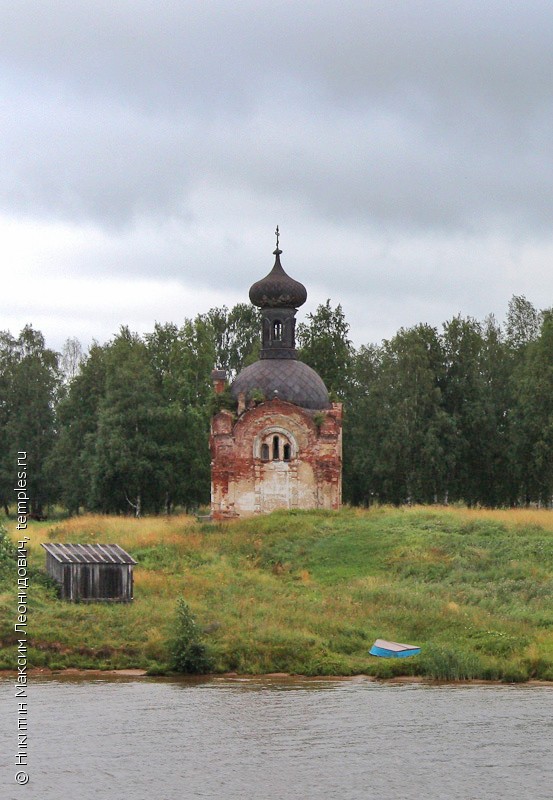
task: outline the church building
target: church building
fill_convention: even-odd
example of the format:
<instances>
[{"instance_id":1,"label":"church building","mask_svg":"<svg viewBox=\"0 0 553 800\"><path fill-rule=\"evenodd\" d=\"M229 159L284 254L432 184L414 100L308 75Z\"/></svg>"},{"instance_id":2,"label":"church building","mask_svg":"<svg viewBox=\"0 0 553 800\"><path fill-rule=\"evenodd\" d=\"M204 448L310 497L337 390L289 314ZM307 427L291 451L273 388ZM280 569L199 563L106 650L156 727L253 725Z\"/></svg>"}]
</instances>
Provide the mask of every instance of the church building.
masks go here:
<instances>
[{"instance_id":1,"label":"church building","mask_svg":"<svg viewBox=\"0 0 553 800\"><path fill-rule=\"evenodd\" d=\"M262 310L262 346L259 360L241 371L230 387L236 410L223 409L213 417L211 425L211 508L213 519L241 517L270 512L277 509L339 509L341 502L342 441L342 404L330 402L327 390L319 374L297 359L295 344L296 311L307 299L306 287L286 274L281 264L277 227L277 243L274 266L268 275L251 286L249 294L251 302ZM216 393L222 393L226 387L226 372L215 369L212 375Z\"/></svg>"}]
</instances>

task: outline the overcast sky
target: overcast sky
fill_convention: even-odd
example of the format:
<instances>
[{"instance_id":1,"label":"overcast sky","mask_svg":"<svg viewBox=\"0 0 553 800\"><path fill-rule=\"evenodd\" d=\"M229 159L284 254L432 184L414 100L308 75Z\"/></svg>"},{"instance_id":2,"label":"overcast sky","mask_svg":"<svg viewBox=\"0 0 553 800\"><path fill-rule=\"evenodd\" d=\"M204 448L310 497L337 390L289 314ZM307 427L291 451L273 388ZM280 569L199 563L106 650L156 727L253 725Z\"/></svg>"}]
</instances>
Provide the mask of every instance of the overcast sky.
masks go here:
<instances>
[{"instance_id":1,"label":"overcast sky","mask_svg":"<svg viewBox=\"0 0 553 800\"><path fill-rule=\"evenodd\" d=\"M16 333L28 322L43 332L50 347L60 348L67 337L105 342L124 324L141 333L152 330L155 322L177 322L215 306L247 301L249 286L272 268L275 225L280 225L283 267L308 288L307 313L328 298L343 307L356 346L392 336L399 327L425 322L438 326L458 313L482 319L491 311L502 321L510 296L523 294L539 308L553 306L553 4L549 1L442 0L232 0L21 0L0 3L0 237L3 253L0 327Z\"/></svg>"}]
</instances>

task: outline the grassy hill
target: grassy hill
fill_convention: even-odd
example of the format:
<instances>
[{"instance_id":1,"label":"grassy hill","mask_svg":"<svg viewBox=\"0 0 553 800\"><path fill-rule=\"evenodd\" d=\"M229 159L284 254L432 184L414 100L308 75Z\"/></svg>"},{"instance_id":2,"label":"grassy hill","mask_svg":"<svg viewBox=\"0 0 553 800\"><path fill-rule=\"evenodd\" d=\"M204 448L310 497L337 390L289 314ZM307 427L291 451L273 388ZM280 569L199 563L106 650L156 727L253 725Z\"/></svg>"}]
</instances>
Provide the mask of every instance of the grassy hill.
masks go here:
<instances>
[{"instance_id":1,"label":"grassy hill","mask_svg":"<svg viewBox=\"0 0 553 800\"><path fill-rule=\"evenodd\" d=\"M221 524L198 522L192 517L130 519L120 517L86 516L53 523L29 523L29 558L33 581L29 593L29 659L32 666L99 668L143 667L157 673L168 668L178 598L185 598L198 623L217 671L258 673L282 671L313 675L345 675L364 673L382 677L405 674L447 679L478 678L518 681L534 678L553 680L553 511L483 511L453 508L416 507L407 509L344 510L340 512L280 512L260 518ZM118 543L140 562L135 569L135 601L131 604L71 604L57 599L55 587L42 577L45 559L40 541ZM14 667L15 573L7 567L0 571L0 668ZM422 655L408 659L384 660L367 655L376 637L421 645ZM7 526L15 541L13 524Z\"/></svg>"}]
</instances>

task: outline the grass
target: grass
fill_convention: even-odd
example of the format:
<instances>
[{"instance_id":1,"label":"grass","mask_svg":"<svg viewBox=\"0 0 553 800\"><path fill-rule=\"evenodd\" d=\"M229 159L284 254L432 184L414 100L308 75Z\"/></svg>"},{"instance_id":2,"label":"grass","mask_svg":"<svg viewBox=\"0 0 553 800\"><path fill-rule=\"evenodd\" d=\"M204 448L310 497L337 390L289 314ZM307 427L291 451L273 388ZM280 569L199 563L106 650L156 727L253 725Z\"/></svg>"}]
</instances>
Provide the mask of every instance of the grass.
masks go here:
<instances>
[{"instance_id":1,"label":"grass","mask_svg":"<svg viewBox=\"0 0 553 800\"><path fill-rule=\"evenodd\" d=\"M178 598L184 598L204 632L203 637L216 670L255 673L282 671L316 675L368 673L380 677L420 675L443 680L481 678L509 681L553 678L553 511L494 511L459 508L415 507L402 509L345 509L340 512L280 512L254 519L224 523L200 523L190 516L139 519L91 515L48 523L30 523L29 563L34 577L29 594L30 661L34 666L119 668L140 667L157 674L168 668ZM118 543L140 562L135 569L135 601L131 604L71 604L57 599L55 589L40 577L45 561L41 541ZM14 666L14 574L0 572L0 668ZM421 645L421 656L390 661L368 657L368 650L376 637Z\"/></svg>"}]
</instances>

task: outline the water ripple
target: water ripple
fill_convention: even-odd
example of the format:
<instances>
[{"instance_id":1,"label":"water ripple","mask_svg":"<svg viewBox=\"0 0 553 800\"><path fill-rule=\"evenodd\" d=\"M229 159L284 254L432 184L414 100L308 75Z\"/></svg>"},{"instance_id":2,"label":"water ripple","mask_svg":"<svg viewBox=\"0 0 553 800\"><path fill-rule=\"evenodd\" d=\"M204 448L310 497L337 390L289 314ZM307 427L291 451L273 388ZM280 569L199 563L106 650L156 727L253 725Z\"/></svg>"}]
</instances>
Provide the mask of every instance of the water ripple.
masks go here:
<instances>
[{"instance_id":1,"label":"water ripple","mask_svg":"<svg viewBox=\"0 0 553 800\"><path fill-rule=\"evenodd\" d=\"M158 680L63 680L34 681L29 688L30 751L29 768L36 793L43 800L86 800L115 796L121 800L192 800L196 798L223 800L361 800L423 797L427 800L489 800L550 799L553 776L550 755L553 689L548 687L521 687L390 685L359 681L251 679L196 682ZM0 732L0 753L16 752L14 684L1 680L2 726ZM13 784L13 769L2 761L1 786L13 786L13 800L24 796Z\"/></svg>"}]
</instances>

